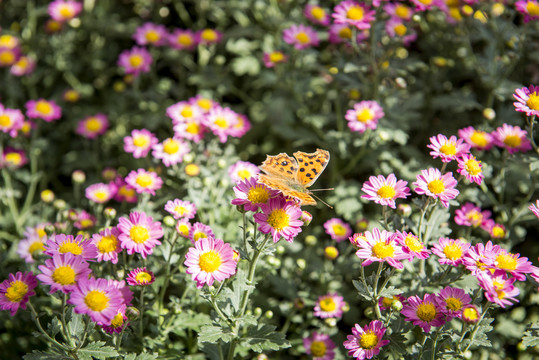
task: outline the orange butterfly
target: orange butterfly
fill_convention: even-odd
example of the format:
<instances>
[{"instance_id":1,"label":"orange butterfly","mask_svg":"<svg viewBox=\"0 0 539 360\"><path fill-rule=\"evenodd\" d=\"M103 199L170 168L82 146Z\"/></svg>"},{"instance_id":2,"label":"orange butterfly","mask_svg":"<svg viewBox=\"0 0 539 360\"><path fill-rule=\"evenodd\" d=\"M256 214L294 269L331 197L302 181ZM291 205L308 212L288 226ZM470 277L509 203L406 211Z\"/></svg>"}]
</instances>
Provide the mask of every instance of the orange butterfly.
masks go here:
<instances>
[{"instance_id":1,"label":"orange butterfly","mask_svg":"<svg viewBox=\"0 0 539 360\"><path fill-rule=\"evenodd\" d=\"M259 174L258 181L275 190L279 190L286 196L290 196L299 199L302 205L316 205L317 202L311 196L311 191L306 189L312 185L324 170L330 159L329 151L318 149L313 153L306 153L299 151L293 154L295 159L289 156L285 153L281 153L275 156L267 155L267 159L258 167L266 174Z\"/></svg>"}]
</instances>

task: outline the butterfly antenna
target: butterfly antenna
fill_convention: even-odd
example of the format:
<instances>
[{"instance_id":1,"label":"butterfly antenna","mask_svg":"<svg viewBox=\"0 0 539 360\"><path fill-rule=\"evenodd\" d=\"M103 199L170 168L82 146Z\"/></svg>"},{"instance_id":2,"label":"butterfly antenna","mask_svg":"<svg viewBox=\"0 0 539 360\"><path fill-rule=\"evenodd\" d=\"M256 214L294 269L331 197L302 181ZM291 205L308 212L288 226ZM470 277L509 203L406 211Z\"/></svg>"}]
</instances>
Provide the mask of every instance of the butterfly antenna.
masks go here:
<instances>
[{"instance_id":1,"label":"butterfly antenna","mask_svg":"<svg viewBox=\"0 0 539 360\"><path fill-rule=\"evenodd\" d=\"M315 195L313 194L311 194L312 196L318 200L331 209L333 209L333 207L326 202ZM320 190L322 190L321 188Z\"/></svg>"},{"instance_id":2,"label":"butterfly antenna","mask_svg":"<svg viewBox=\"0 0 539 360\"><path fill-rule=\"evenodd\" d=\"M334 188L326 188L324 189L309 189L311 192L316 191L327 191L334 190Z\"/></svg>"}]
</instances>

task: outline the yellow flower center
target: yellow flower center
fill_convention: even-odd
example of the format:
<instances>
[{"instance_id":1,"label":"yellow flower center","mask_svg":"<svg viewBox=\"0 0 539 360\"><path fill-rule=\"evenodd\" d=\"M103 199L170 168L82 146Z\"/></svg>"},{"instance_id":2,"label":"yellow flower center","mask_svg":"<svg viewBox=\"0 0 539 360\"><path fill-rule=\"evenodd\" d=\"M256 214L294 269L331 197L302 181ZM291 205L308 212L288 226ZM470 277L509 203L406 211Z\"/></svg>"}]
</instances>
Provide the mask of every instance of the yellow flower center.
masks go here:
<instances>
[{"instance_id":1,"label":"yellow flower center","mask_svg":"<svg viewBox=\"0 0 539 360\"><path fill-rule=\"evenodd\" d=\"M304 32L299 32L295 37L298 42L302 44L306 44L310 42L310 37Z\"/></svg>"},{"instance_id":2,"label":"yellow flower center","mask_svg":"<svg viewBox=\"0 0 539 360\"><path fill-rule=\"evenodd\" d=\"M144 135L135 135L133 139L133 143L136 147L140 147L143 148L147 147L150 141L149 137Z\"/></svg>"},{"instance_id":3,"label":"yellow flower center","mask_svg":"<svg viewBox=\"0 0 539 360\"><path fill-rule=\"evenodd\" d=\"M140 225L134 225L130 230L129 234L132 241L133 240L135 243L140 244L145 242L151 237L147 228Z\"/></svg>"},{"instance_id":4,"label":"yellow flower center","mask_svg":"<svg viewBox=\"0 0 539 360\"><path fill-rule=\"evenodd\" d=\"M151 30L150 29L145 35L146 40L151 43L157 42L160 38L160 36L158 32Z\"/></svg>"},{"instance_id":5,"label":"yellow flower center","mask_svg":"<svg viewBox=\"0 0 539 360\"><path fill-rule=\"evenodd\" d=\"M114 328L118 328L122 327L124 322L123 315L120 313L118 313L111 321L110 327Z\"/></svg>"},{"instance_id":6,"label":"yellow flower center","mask_svg":"<svg viewBox=\"0 0 539 360\"><path fill-rule=\"evenodd\" d=\"M197 100L197 105L203 109L207 111L211 109L213 105L213 104L212 100L204 98L201 98Z\"/></svg>"},{"instance_id":7,"label":"yellow flower center","mask_svg":"<svg viewBox=\"0 0 539 360\"><path fill-rule=\"evenodd\" d=\"M102 190L99 190L94 193L94 197L100 202L102 202L106 201L109 195L110 194L106 191Z\"/></svg>"},{"instance_id":8,"label":"yellow flower center","mask_svg":"<svg viewBox=\"0 0 539 360\"><path fill-rule=\"evenodd\" d=\"M290 218L286 211L282 209L276 209L271 212L268 216L267 221L269 225L273 228L278 231L282 231L284 229L288 226L290 222Z\"/></svg>"},{"instance_id":9,"label":"yellow flower center","mask_svg":"<svg viewBox=\"0 0 539 360\"><path fill-rule=\"evenodd\" d=\"M311 344L310 349L311 353L313 356L314 357L323 357L326 353L326 346L324 342L322 341L313 341Z\"/></svg>"},{"instance_id":10,"label":"yellow flower center","mask_svg":"<svg viewBox=\"0 0 539 360\"><path fill-rule=\"evenodd\" d=\"M507 135L503 141L504 144L512 148L519 147L522 141L521 138L517 135Z\"/></svg>"},{"instance_id":11,"label":"yellow flower center","mask_svg":"<svg viewBox=\"0 0 539 360\"><path fill-rule=\"evenodd\" d=\"M175 212L179 213L180 216L182 216L188 212L188 209L186 207L182 206L176 206L174 209Z\"/></svg>"},{"instance_id":12,"label":"yellow flower center","mask_svg":"<svg viewBox=\"0 0 539 360\"><path fill-rule=\"evenodd\" d=\"M65 5L64 5L60 7L59 11L60 15L64 18L69 18L73 17L74 13L74 12L71 6Z\"/></svg>"},{"instance_id":13,"label":"yellow flower center","mask_svg":"<svg viewBox=\"0 0 539 360\"><path fill-rule=\"evenodd\" d=\"M492 236L495 238L501 238L505 237L505 232L504 228L498 225L495 225L491 230Z\"/></svg>"},{"instance_id":14,"label":"yellow flower center","mask_svg":"<svg viewBox=\"0 0 539 360\"><path fill-rule=\"evenodd\" d=\"M141 173L143 174L138 174L136 179L136 183L140 186L144 188L146 188L153 184L153 179L151 175L147 173Z\"/></svg>"},{"instance_id":15,"label":"yellow flower center","mask_svg":"<svg viewBox=\"0 0 539 360\"><path fill-rule=\"evenodd\" d=\"M461 309L463 305L461 301L458 299L453 297L449 297L451 298L445 299L446 304L446 308L453 311L456 311Z\"/></svg>"},{"instance_id":16,"label":"yellow flower center","mask_svg":"<svg viewBox=\"0 0 539 360\"><path fill-rule=\"evenodd\" d=\"M184 236L188 236L189 232L189 228L186 224L182 224L177 227L177 231L182 235Z\"/></svg>"},{"instance_id":17,"label":"yellow flower center","mask_svg":"<svg viewBox=\"0 0 539 360\"><path fill-rule=\"evenodd\" d=\"M404 36L406 34L407 28L404 24L398 24L394 26L394 30L397 35L400 36Z\"/></svg>"},{"instance_id":18,"label":"yellow flower center","mask_svg":"<svg viewBox=\"0 0 539 360\"><path fill-rule=\"evenodd\" d=\"M332 312L336 310L336 304L333 298L332 297L328 297L321 300L319 305L322 311L327 312Z\"/></svg>"},{"instance_id":19,"label":"yellow flower center","mask_svg":"<svg viewBox=\"0 0 539 360\"><path fill-rule=\"evenodd\" d=\"M539 110L539 95L535 92L533 92L533 93L529 95L529 99L526 102L526 104L530 109L535 110ZM538 14L536 15L539 15L539 5L535 5L537 8Z\"/></svg>"},{"instance_id":20,"label":"yellow flower center","mask_svg":"<svg viewBox=\"0 0 539 360\"><path fill-rule=\"evenodd\" d=\"M220 127L221 128L226 128L228 124L228 121L223 117L219 117L215 119L214 124Z\"/></svg>"},{"instance_id":21,"label":"yellow flower center","mask_svg":"<svg viewBox=\"0 0 539 360\"><path fill-rule=\"evenodd\" d=\"M469 321L473 321L478 320L479 316L479 315L475 308L471 307L464 309L462 315L464 316L462 317L466 319Z\"/></svg>"},{"instance_id":22,"label":"yellow flower center","mask_svg":"<svg viewBox=\"0 0 539 360\"><path fill-rule=\"evenodd\" d=\"M101 123L97 118L93 117L91 117L85 122L85 126L88 131L92 132L96 132L100 130L101 130Z\"/></svg>"},{"instance_id":23,"label":"yellow flower center","mask_svg":"<svg viewBox=\"0 0 539 360\"><path fill-rule=\"evenodd\" d=\"M139 67L143 64L143 60L144 61L142 56L137 54L134 54L129 56L129 63L131 66L135 68Z\"/></svg>"},{"instance_id":24,"label":"yellow flower center","mask_svg":"<svg viewBox=\"0 0 539 360\"><path fill-rule=\"evenodd\" d=\"M182 35L178 35L177 40L178 43L184 46L191 46L193 42L193 40L191 36L187 34L180 34Z\"/></svg>"},{"instance_id":25,"label":"yellow flower center","mask_svg":"<svg viewBox=\"0 0 539 360\"><path fill-rule=\"evenodd\" d=\"M539 16L539 4L535 2L531 1L528 1L527 5L526 3L526 10L530 16Z\"/></svg>"},{"instance_id":26,"label":"yellow flower center","mask_svg":"<svg viewBox=\"0 0 539 360\"><path fill-rule=\"evenodd\" d=\"M186 117L186 118L194 116L193 115L193 111L191 107L192 106L184 106L180 113L182 117Z\"/></svg>"},{"instance_id":27,"label":"yellow flower center","mask_svg":"<svg viewBox=\"0 0 539 360\"><path fill-rule=\"evenodd\" d=\"M46 101L45 101L42 100L38 101L35 107L35 108L39 113L47 115L51 113L53 110L51 105Z\"/></svg>"},{"instance_id":28,"label":"yellow flower center","mask_svg":"<svg viewBox=\"0 0 539 360\"><path fill-rule=\"evenodd\" d=\"M343 28L339 30L338 35L340 38L345 39L351 39L352 37L352 33L351 29L347 27L343 27Z\"/></svg>"},{"instance_id":29,"label":"yellow flower center","mask_svg":"<svg viewBox=\"0 0 539 360\"><path fill-rule=\"evenodd\" d=\"M504 270L509 271L515 270L518 264L517 257L515 254L509 253L506 254L502 253L496 257L497 264L497 268Z\"/></svg>"},{"instance_id":30,"label":"yellow flower center","mask_svg":"<svg viewBox=\"0 0 539 360\"><path fill-rule=\"evenodd\" d=\"M15 60L15 55L12 51L8 50L6 50L0 53L0 63L7 64L12 64Z\"/></svg>"},{"instance_id":31,"label":"yellow flower center","mask_svg":"<svg viewBox=\"0 0 539 360\"><path fill-rule=\"evenodd\" d=\"M251 178L251 172L249 170L245 169L242 169L237 172L238 177L243 180L250 178Z\"/></svg>"},{"instance_id":32,"label":"yellow flower center","mask_svg":"<svg viewBox=\"0 0 539 360\"><path fill-rule=\"evenodd\" d=\"M445 246L443 252L448 259L452 260L456 260L461 258L463 253L462 252L462 248L457 244L450 244Z\"/></svg>"},{"instance_id":33,"label":"yellow flower center","mask_svg":"<svg viewBox=\"0 0 539 360\"><path fill-rule=\"evenodd\" d=\"M4 127L8 127L11 126L12 122L10 117L8 115L4 114L0 115L0 126Z\"/></svg>"},{"instance_id":34,"label":"yellow flower center","mask_svg":"<svg viewBox=\"0 0 539 360\"><path fill-rule=\"evenodd\" d=\"M22 156L18 153L12 152L14 153L9 153L5 155L5 161L13 165L18 166L22 161Z\"/></svg>"},{"instance_id":35,"label":"yellow flower center","mask_svg":"<svg viewBox=\"0 0 539 360\"><path fill-rule=\"evenodd\" d=\"M406 245L410 250L415 252L419 252L424 249L424 245L419 240L417 236L410 234L408 234L405 239L404 241Z\"/></svg>"},{"instance_id":36,"label":"yellow flower center","mask_svg":"<svg viewBox=\"0 0 539 360\"><path fill-rule=\"evenodd\" d=\"M362 334L359 342L362 348L368 350L374 348L375 348L379 341L378 336L372 331L368 331Z\"/></svg>"},{"instance_id":37,"label":"yellow flower center","mask_svg":"<svg viewBox=\"0 0 539 360\"><path fill-rule=\"evenodd\" d=\"M193 238L195 242L203 238L207 238L208 237L207 234L201 231L200 231L193 233Z\"/></svg>"},{"instance_id":38,"label":"yellow flower center","mask_svg":"<svg viewBox=\"0 0 539 360\"><path fill-rule=\"evenodd\" d=\"M315 6L311 8L311 14L314 18L318 20L322 20L325 16L325 12L322 8L318 6Z\"/></svg>"},{"instance_id":39,"label":"yellow flower center","mask_svg":"<svg viewBox=\"0 0 539 360\"><path fill-rule=\"evenodd\" d=\"M366 108L361 109L363 110L357 112L356 115L357 122L358 121L364 123L366 123L372 120L374 116L374 112L370 109Z\"/></svg>"},{"instance_id":40,"label":"yellow flower center","mask_svg":"<svg viewBox=\"0 0 539 360\"><path fill-rule=\"evenodd\" d=\"M202 39L203 39L206 41L212 42L217 40L217 34L214 30L210 29L206 29L202 31L201 35Z\"/></svg>"},{"instance_id":41,"label":"yellow flower center","mask_svg":"<svg viewBox=\"0 0 539 360\"><path fill-rule=\"evenodd\" d=\"M425 5L429 5L431 4L433 0L420 0L418 1Z\"/></svg>"},{"instance_id":42,"label":"yellow flower center","mask_svg":"<svg viewBox=\"0 0 539 360\"><path fill-rule=\"evenodd\" d=\"M180 146L179 142L171 138L164 140L163 148L164 152L168 154L174 154L178 152L180 148Z\"/></svg>"},{"instance_id":43,"label":"yellow flower center","mask_svg":"<svg viewBox=\"0 0 539 360\"><path fill-rule=\"evenodd\" d=\"M377 190L377 195L382 198L385 199L393 199L396 194L396 192L393 186L388 185L384 185Z\"/></svg>"},{"instance_id":44,"label":"yellow flower center","mask_svg":"<svg viewBox=\"0 0 539 360\"><path fill-rule=\"evenodd\" d=\"M455 155L457 151L456 147L454 143L446 143L440 147L440 152L444 154L444 155L451 156Z\"/></svg>"},{"instance_id":45,"label":"yellow flower center","mask_svg":"<svg viewBox=\"0 0 539 360\"><path fill-rule=\"evenodd\" d=\"M394 299L392 298L383 297L382 300L382 306L383 306L387 308L391 307L391 306L393 303Z\"/></svg>"},{"instance_id":46,"label":"yellow flower center","mask_svg":"<svg viewBox=\"0 0 539 360\"><path fill-rule=\"evenodd\" d=\"M84 301L90 310L98 312L102 311L107 308L108 303L109 299L102 290L92 290L84 297Z\"/></svg>"},{"instance_id":47,"label":"yellow flower center","mask_svg":"<svg viewBox=\"0 0 539 360\"><path fill-rule=\"evenodd\" d=\"M100 253L107 253L112 252L116 250L118 246L118 239L113 234L107 236L103 236L99 241L97 245L97 247Z\"/></svg>"},{"instance_id":48,"label":"yellow flower center","mask_svg":"<svg viewBox=\"0 0 539 360\"><path fill-rule=\"evenodd\" d=\"M147 283L151 281L152 279L151 274L150 274L146 272L140 272L135 276L135 280L139 283Z\"/></svg>"},{"instance_id":49,"label":"yellow flower center","mask_svg":"<svg viewBox=\"0 0 539 360\"><path fill-rule=\"evenodd\" d=\"M17 43L17 41L15 37L10 35L1 35L0 38L0 47L5 47L11 49L15 47Z\"/></svg>"},{"instance_id":50,"label":"yellow flower center","mask_svg":"<svg viewBox=\"0 0 539 360\"><path fill-rule=\"evenodd\" d=\"M405 5L400 4L395 7L395 14L399 17L405 19L409 17L410 15L410 9L409 7Z\"/></svg>"},{"instance_id":51,"label":"yellow flower center","mask_svg":"<svg viewBox=\"0 0 539 360\"><path fill-rule=\"evenodd\" d=\"M436 195L444 192L445 190L444 182L443 181L439 179L432 180L434 181L429 182L427 187L430 192Z\"/></svg>"},{"instance_id":52,"label":"yellow flower center","mask_svg":"<svg viewBox=\"0 0 539 360\"><path fill-rule=\"evenodd\" d=\"M80 226L83 228L87 228L93 226L94 223L93 220L89 219L84 219L80 221Z\"/></svg>"},{"instance_id":53,"label":"yellow flower center","mask_svg":"<svg viewBox=\"0 0 539 360\"><path fill-rule=\"evenodd\" d=\"M333 232L338 236L344 236L346 233L346 229L343 225L339 224L334 224L332 227Z\"/></svg>"},{"instance_id":54,"label":"yellow flower center","mask_svg":"<svg viewBox=\"0 0 539 360\"><path fill-rule=\"evenodd\" d=\"M387 257L392 257L394 254L395 249L394 248L392 244L387 244L381 241L378 241L372 248L372 254L378 258L383 259Z\"/></svg>"},{"instance_id":55,"label":"yellow flower center","mask_svg":"<svg viewBox=\"0 0 539 360\"><path fill-rule=\"evenodd\" d=\"M75 255L81 255L83 250L81 246L75 242L65 242L60 245L58 249L60 253L71 253Z\"/></svg>"},{"instance_id":56,"label":"yellow flower center","mask_svg":"<svg viewBox=\"0 0 539 360\"><path fill-rule=\"evenodd\" d=\"M480 174L481 174L482 170L480 164L482 163L479 161L475 160L475 158L471 158L465 162L465 168L468 173L473 176Z\"/></svg>"},{"instance_id":57,"label":"yellow flower center","mask_svg":"<svg viewBox=\"0 0 539 360\"><path fill-rule=\"evenodd\" d=\"M266 188L259 184L250 189L247 194L247 198L250 202L254 204L263 203L267 203L268 200L270 195Z\"/></svg>"},{"instance_id":58,"label":"yellow flower center","mask_svg":"<svg viewBox=\"0 0 539 360\"><path fill-rule=\"evenodd\" d=\"M425 303L419 305L416 311L417 317L423 321L428 322L429 322L433 320L435 318L436 314L436 308L434 304L430 303Z\"/></svg>"},{"instance_id":59,"label":"yellow flower center","mask_svg":"<svg viewBox=\"0 0 539 360\"><path fill-rule=\"evenodd\" d=\"M198 134L200 131L200 127L197 123L191 122L186 127L186 131L191 134Z\"/></svg>"},{"instance_id":60,"label":"yellow flower center","mask_svg":"<svg viewBox=\"0 0 539 360\"><path fill-rule=\"evenodd\" d=\"M283 61L284 59L284 54L281 52L271 52L269 56L269 60L274 63L278 63Z\"/></svg>"},{"instance_id":61,"label":"yellow flower center","mask_svg":"<svg viewBox=\"0 0 539 360\"><path fill-rule=\"evenodd\" d=\"M45 251L43 242L39 241L35 241L29 246L28 251L31 255L32 254L37 251Z\"/></svg>"},{"instance_id":62,"label":"yellow flower center","mask_svg":"<svg viewBox=\"0 0 539 360\"><path fill-rule=\"evenodd\" d=\"M211 273L215 271L219 268L222 263L221 257L219 253L213 250L204 253L200 255L199 262L200 269L208 273Z\"/></svg>"},{"instance_id":63,"label":"yellow flower center","mask_svg":"<svg viewBox=\"0 0 539 360\"><path fill-rule=\"evenodd\" d=\"M353 6L347 11L346 16L347 18L351 20L358 21L362 20L364 17L364 10L362 7L358 6Z\"/></svg>"},{"instance_id":64,"label":"yellow flower center","mask_svg":"<svg viewBox=\"0 0 539 360\"><path fill-rule=\"evenodd\" d=\"M52 278L55 283L62 285L71 285L75 283L75 277L76 275L74 270L71 266L65 265L67 266L61 266L57 268L53 271Z\"/></svg>"},{"instance_id":65,"label":"yellow flower center","mask_svg":"<svg viewBox=\"0 0 539 360\"><path fill-rule=\"evenodd\" d=\"M126 197L133 197L135 194L135 190L131 188L127 188L126 186L121 186L118 192L118 193L123 196Z\"/></svg>"},{"instance_id":66,"label":"yellow flower center","mask_svg":"<svg viewBox=\"0 0 539 360\"><path fill-rule=\"evenodd\" d=\"M484 147L488 145L488 141L486 135L486 133L484 131L474 130L471 136L470 135L470 140L475 144L480 147Z\"/></svg>"},{"instance_id":67,"label":"yellow flower center","mask_svg":"<svg viewBox=\"0 0 539 360\"><path fill-rule=\"evenodd\" d=\"M188 164L185 168L185 173L189 176L196 176L200 173L200 169L198 165L194 164Z\"/></svg>"},{"instance_id":68,"label":"yellow flower center","mask_svg":"<svg viewBox=\"0 0 539 360\"><path fill-rule=\"evenodd\" d=\"M25 282L17 280L15 281L10 282L10 287L6 289L5 297L11 302L18 302L22 301L24 297L28 292L28 286Z\"/></svg>"}]
</instances>

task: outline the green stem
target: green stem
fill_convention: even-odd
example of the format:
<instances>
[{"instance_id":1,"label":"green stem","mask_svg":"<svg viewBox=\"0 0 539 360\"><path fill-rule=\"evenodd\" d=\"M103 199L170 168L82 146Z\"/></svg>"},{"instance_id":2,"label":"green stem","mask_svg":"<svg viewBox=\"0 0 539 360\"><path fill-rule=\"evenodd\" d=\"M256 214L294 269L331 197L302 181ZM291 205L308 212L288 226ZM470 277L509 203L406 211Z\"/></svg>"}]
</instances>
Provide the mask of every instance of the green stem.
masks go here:
<instances>
[{"instance_id":1,"label":"green stem","mask_svg":"<svg viewBox=\"0 0 539 360\"><path fill-rule=\"evenodd\" d=\"M8 205L17 233L20 235L22 234L22 229L19 223L19 212L16 204L14 198L14 191L9 173L6 168L2 168L2 174L6 187L6 197Z\"/></svg>"},{"instance_id":2,"label":"green stem","mask_svg":"<svg viewBox=\"0 0 539 360\"><path fill-rule=\"evenodd\" d=\"M382 317L378 301L379 300L378 289L378 284L379 280L383 267L383 262L379 262L379 263L375 279L373 288L373 292L374 294L373 299L375 310L376 315L379 320Z\"/></svg>"},{"instance_id":3,"label":"green stem","mask_svg":"<svg viewBox=\"0 0 539 360\"><path fill-rule=\"evenodd\" d=\"M486 314L492 303L488 301L483 311L479 320L475 325L470 337L470 341L469 343L461 354L465 353L468 350L472 344L475 337L480 326L481 322ZM459 349L460 347L460 343L457 345Z\"/></svg>"},{"instance_id":4,"label":"green stem","mask_svg":"<svg viewBox=\"0 0 539 360\"><path fill-rule=\"evenodd\" d=\"M144 295L145 287L142 287L139 300L140 310L140 318L139 335L142 347L143 351L144 349L144 337L143 333L144 325L143 321L144 305Z\"/></svg>"},{"instance_id":5,"label":"green stem","mask_svg":"<svg viewBox=\"0 0 539 360\"><path fill-rule=\"evenodd\" d=\"M61 305L62 309L61 314L61 318L62 330L64 337L71 347L73 347L73 344L69 329L66 322L65 317L65 313L67 297L67 294L63 293L63 295L61 299L62 303Z\"/></svg>"},{"instance_id":6,"label":"green stem","mask_svg":"<svg viewBox=\"0 0 539 360\"><path fill-rule=\"evenodd\" d=\"M39 331L51 342L60 348L66 351L69 351L69 348L59 342L53 338L45 331L40 323L39 318L40 318L38 314L33 306L30 301L28 301L28 305L32 314L33 319L37 326Z\"/></svg>"},{"instance_id":7,"label":"green stem","mask_svg":"<svg viewBox=\"0 0 539 360\"><path fill-rule=\"evenodd\" d=\"M163 324L162 318L161 318L164 302L164 298L166 290L168 287L170 279L170 263L175 245L179 235L176 231L174 231L173 238L171 242L170 249L167 259L166 263L165 272L165 278L164 283L161 288L159 296L159 305L158 309L159 309L158 315L160 320L160 329Z\"/></svg>"},{"instance_id":8,"label":"green stem","mask_svg":"<svg viewBox=\"0 0 539 360\"><path fill-rule=\"evenodd\" d=\"M423 241L423 223L426 211L427 211L430 201L430 196L426 201L424 206L422 209L419 223L418 224L418 231L417 229L418 234L419 242L426 246L426 245ZM419 262L419 275L422 276L425 274L425 262L424 260Z\"/></svg>"}]
</instances>

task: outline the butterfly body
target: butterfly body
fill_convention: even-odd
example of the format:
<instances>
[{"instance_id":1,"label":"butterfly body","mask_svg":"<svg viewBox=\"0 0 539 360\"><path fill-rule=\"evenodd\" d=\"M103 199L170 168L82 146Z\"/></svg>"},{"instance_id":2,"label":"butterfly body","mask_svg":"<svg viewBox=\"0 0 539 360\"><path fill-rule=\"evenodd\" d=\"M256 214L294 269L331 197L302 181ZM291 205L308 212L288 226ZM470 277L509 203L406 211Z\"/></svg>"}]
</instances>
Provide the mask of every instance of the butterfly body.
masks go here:
<instances>
[{"instance_id":1,"label":"butterfly body","mask_svg":"<svg viewBox=\"0 0 539 360\"><path fill-rule=\"evenodd\" d=\"M316 180L320 175L328 164L330 157L329 152L318 148L315 153L294 152L294 159L285 153L281 153L274 156L269 155L259 168L266 174L260 174L258 180L273 189L279 190L286 196L290 196L299 199L302 205L315 205L316 201L310 196L311 192L308 189Z\"/></svg>"}]
</instances>

